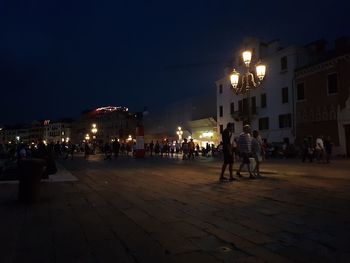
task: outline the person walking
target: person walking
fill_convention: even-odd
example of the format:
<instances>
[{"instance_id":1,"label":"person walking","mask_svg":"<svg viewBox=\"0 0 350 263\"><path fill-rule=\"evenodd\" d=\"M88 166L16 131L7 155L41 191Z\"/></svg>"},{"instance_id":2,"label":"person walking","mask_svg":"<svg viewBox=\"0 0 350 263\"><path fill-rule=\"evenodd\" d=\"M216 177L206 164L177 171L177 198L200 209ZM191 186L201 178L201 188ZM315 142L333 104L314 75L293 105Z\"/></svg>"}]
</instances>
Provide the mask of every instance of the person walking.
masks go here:
<instances>
[{"instance_id":1,"label":"person walking","mask_svg":"<svg viewBox=\"0 0 350 263\"><path fill-rule=\"evenodd\" d=\"M69 155L71 156L71 160L73 160L75 149L76 148L75 144L74 144L70 142L69 141L67 147L68 147L65 158L66 161L69 157Z\"/></svg>"},{"instance_id":2,"label":"person walking","mask_svg":"<svg viewBox=\"0 0 350 263\"><path fill-rule=\"evenodd\" d=\"M239 135L238 141L238 145L241 156L242 161L236 173L237 177L242 177L241 172L242 169L244 165L246 165L248 169L250 179L253 179L254 177L250 168L250 161L249 159L251 155L251 134L250 136L251 129L249 125L245 125L243 128L243 132Z\"/></svg>"},{"instance_id":3,"label":"person walking","mask_svg":"<svg viewBox=\"0 0 350 263\"><path fill-rule=\"evenodd\" d=\"M315 148L316 152L316 160L319 162L323 162L323 163L325 162L324 157L324 149L323 136L320 135L316 140L316 144Z\"/></svg>"},{"instance_id":4,"label":"person walking","mask_svg":"<svg viewBox=\"0 0 350 263\"><path fill-rule=\"evenodd\" d=\"M309 147L310 149L309 141L307 137L304 137L302 147L302 162L304 163L307 158L311 159L309 157ZM310 161L311 163L311 160Z\"/></svg>"},{"instance_id":5,"label":"person walking","mask_svg":"<svg viewBox=\"0 0 350 263\"><path fill-rule=\"evenodd\" d=\"M120 149L120 144L118 140L116 139L114 139L112 145L112 150L114 154L114 157L117 158L118 158Z\"/></svg>"},{"instance_id":6,"label":"person walking","mask_svg":"<svg viewBox=\"0 0 350 263\"><path fill-rule=\"evenodd\" d=\"M188 158L189 148L188 143L186 138L185 138L183 143L182 144L183 159L182 157L183 161L184 160Z\"/></svg>"},{"instance_id":7,"label":"person walking","mask_svg":"<svg viewBox=\"0 0 350 263\"><path fill-rule=\"evenodd\" d=\"M175 144L176 158L180 157L179 156L181 146L179 142L177 140Z\"/></svg>"},{"instance_id":8,"label":"person walking","mask_svg":"<svg viewBox=\"0 0 350 263\"><path fill-rule=\"evenodd\" d=\"M197 142L195 149L195 156L198 157L199 155L200 148L198 143Z\"/></svg>"},{"instance_id":9,"label":"person walking","mask_svg":"<svg viewBox=\"0 0 350 263\"><path fill-rule=\"evenodd\" d=\"M154 150L155 148L155 156L159 156L160 149L160 145L158 141L157 139L155 146Z\"/></svg>"},{"instance_id":10,"label":"person walking","mask_svg":"<svg viewBox=\"0 0 350 263\"><path fill-rule=\"evenodd\" d=\"M262 161L262 143L261 139L257 130L254 130L253 133L253 137L251 142L251 146L252 156L255 160L256 161L256 165L254 170L253 172L255 176L261 178L260 171L260 164Z\"/></svg>"},{"instance_id":11,"label":"person walking","mask_svg":"<svg viewBox=\"0 0 350 263\"><path fill-rule=\"evenodd\" d=\"M85 142L84 151L84 158L87 159L88 159L88 158L90 154L90 148L87 142Z\"/></svg>"},{"instance_id":12,"label":"person walking","mask_svg":"<svg viewBox=\"0 0 350 263\"><path fill-rule=\"evenodd\" d=\"M189 144L188 142L189 156L188 158L193 160L194 158L195 145L192 138L191 137Z\"/></svg>"},{"instance_id":13,"label":"person walking","mask_svg":"<svg viewBox=\"0 0 350 263\"><path fill-rule=\"evenodd\" d=\"M153 140L152 140L149 145L150 155L151 156L153 156L154 143Z\"/></svg>"},{"instance_id":14,"label":"person walking","mask_svg":"<svg viewBox=\"0 0 350 263\"><path fill-rule=\"evenodd\" d=\"M330 163L330 160L332 153L333 144L329 135L325 141L324 140L324 145L326 157L326 163Z\"/></svg>"},{"instance_id":15,"label":"person walking","mask_svg":"<svg viewBox=\"0 0 350 263\"><path fill-rule=\"evenodd\" d=\"M234 161L233 148L231 143L231 139L233 131L233 127L232 123L228 123L225 129L223 130L222 135L223 149L224 161L222 166L221 173L219 179L221 181L227 180L227 179L224 175L227 165L229 165L229 173L230 175L229 180L232 181L234 180L233 175L233 159Z\"/></svg>"},{"instance_id":16,"label":"person walking","mask_svg":"<svg viewBox=\"0 0 350 263\"><path fill-rule=\"evenodd\" d=\"M104 160L112 160L112 154L110 145L107 141L104 146L104 152L105 156Z\"/></svg>"}]
</instances>

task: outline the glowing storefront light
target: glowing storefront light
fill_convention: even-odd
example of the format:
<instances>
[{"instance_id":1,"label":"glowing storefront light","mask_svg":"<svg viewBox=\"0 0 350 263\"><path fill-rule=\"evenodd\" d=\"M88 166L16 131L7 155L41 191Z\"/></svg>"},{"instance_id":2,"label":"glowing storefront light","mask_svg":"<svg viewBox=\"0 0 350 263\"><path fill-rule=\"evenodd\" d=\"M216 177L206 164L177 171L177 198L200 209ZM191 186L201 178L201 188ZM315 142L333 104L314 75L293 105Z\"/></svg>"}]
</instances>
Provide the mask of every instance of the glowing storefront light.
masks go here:
<instances>
[{"instance_id":1,"label":"glowing storefront light","mask_svg":"<svg viewBox=\"0 0 350 263\"><path fill-rule=\"evenodd\" d=\"M207 138L213 137L214 133L209 131L210 132L204 132L202 133L202 137Z\"/></svg>"}]
</instances>

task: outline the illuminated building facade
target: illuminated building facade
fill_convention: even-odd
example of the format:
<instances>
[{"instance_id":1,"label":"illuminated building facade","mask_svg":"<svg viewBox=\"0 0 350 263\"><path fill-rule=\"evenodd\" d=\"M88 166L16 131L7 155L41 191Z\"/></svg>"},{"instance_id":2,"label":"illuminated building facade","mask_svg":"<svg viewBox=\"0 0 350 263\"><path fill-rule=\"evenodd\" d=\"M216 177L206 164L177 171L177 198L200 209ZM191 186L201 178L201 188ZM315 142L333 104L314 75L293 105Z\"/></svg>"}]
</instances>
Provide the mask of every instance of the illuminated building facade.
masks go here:
<instances>
[{"instance_id":1,"label":"illuminated building facade","mask_svg":"<svg viewBox=\"0 0 350 263\"><path fill-rule=\"evenodd\" d=\"M63 120L57 121L45 120L44 123L44 140L48 143L55 143L59 142L60 143L69 141L71 137L71 132L72 120Z\"/></svg>"},{"instance_id":2,"label":"illuminated building facade","mask_svg":"<svg viewBox=\"0 0 350 263\"><path fill-rule=\"evenodd\" d=\"M81 115L72 125L71 137L74 143L80 143L86 138L97 143L101 143L110 142L114 139L126 140L131 135L134 139L135 135L136 126L142 122L142 117L140 114L131 112L125 107L106 106L108 107L102 107L91 110L84 111Z\"/></svg>"}]
</instances>

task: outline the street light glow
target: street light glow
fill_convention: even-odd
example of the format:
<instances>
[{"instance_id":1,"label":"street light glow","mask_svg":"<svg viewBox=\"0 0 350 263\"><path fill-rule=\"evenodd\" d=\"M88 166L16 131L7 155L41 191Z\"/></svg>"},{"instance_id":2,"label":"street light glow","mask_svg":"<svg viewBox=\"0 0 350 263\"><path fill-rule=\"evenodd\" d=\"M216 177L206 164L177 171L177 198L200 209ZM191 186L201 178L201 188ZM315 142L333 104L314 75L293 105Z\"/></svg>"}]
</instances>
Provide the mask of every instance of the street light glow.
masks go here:
<instances>
[{"instance_id":1,"label":"street light glow","mask_svg":"<svg viewBox=\"0 0 350 263\"><path fill-rule=\"evenodd\" d=\"M230 80L232 87L233 91L236 95L241 94L247 94L247 101L248 115L246 120L250 125L251 119L251 107L250 102L251 104L250 91L260 86L265 76L266 72L266 66L259 61L255 66L256 70L256 75L250 71L250 65L252 58L252 51L246 50L242 53L242 57L245 64L245 72L241 74L234 69L230 76Z\"/></svg>"},{"instance_id":2,"label":"street light glow","mask_svg":"<svg viewBox=\"0 0 350 263\"><path fill-rule=\"evenodd\" d=\"M259 81L263 80L264 77L266 72L266 65L265 65L260 62L256 65L256 71L257 77L261 80Z\"/></svg>"},{"instance_id":3,"label":"street light glow","mask_svg":"<svg viewBox=\"0 0 350 263\"><path fill-rule=\"evenodd\" d=\"M242 54L243 60L247 67L248 67L251 61L252 56L252 52L248 50L244 51Z\"/></svg>"},{"instance_id":4,"label":"street light glow","mask_svg":"<svg viewBox=\"0 0 350 263\"><path fill-rule=\"evenodd\" d=\"M183 132L181 127L179 126L177 129L176 134L177 134L179 138L179 142L182 138Z\"/></svg>"},{"instance_id":5,"label":"street light glow","mask_svg":"<svg viewBox=\"0 0 350 263\"><path fill-rule=\"evenodd\" d=\"M240 74L234 69L230 77L231 83L231 85L234 87L232 88L236 88L238 84L239 80L239 78Z\"/></svg>"},{"instance_id":6,"label":"street light glow","mask_svg":"<svg viewBox=\"0 0 350 263\"><path fill-rule=\"evenodd\" d=\"M95 135L98 131L97 126L94 122L92 125L92 127L91 132Z\"/></svg>"}]
</instances>

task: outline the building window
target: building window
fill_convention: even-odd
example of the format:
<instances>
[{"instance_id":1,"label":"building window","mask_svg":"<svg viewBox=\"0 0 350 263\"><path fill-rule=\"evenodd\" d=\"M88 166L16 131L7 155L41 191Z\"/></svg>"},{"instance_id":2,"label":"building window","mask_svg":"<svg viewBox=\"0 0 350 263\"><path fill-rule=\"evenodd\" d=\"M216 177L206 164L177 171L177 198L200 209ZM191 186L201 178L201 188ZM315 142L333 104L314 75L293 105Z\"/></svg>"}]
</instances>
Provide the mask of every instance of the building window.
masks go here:
<instances>
[{"instance_id":1,"label":"building window","mask_svg":"<svg viewBox=\"0 0 350 263\"><path fill-rule=\"evenodd\" d=\"M238 110L240 115L243 114L243 102L244 101L240 100L238 102Z\"/></svg>"},{"instance_id":2,"label":"building window","mask_svg":"<svg viewBox=\"0 0 350 263\"><path fill-rule=\"evenodd\" d=\"M243 113L244 115L248 114L248 100L249 99L245 98L243 100Z\"/></svg>"},{"instance_id":3,"label":"building window","mask_svg":"<svg viewBox=\"0 0 350 263\"><path fill-rule=\"evenodd\" d=\"M232 124L232 131L235 132L235 123L234 122L230 123Z\"/></svg>"},{"instance_id":4,"label":"building window","mask_svg":"<svg viewBox=\"0 0 350 263\"><path fill-rule=\"evenodd\" d=\"M327 78L328 94L334 94L338 93L338 80L337 73L332 73L334 74L329 74Z\"/></svg>"},{"instance_id":5,"label":"building window","mask_svg":"<svg viewBox=\"0 0 350 263\"><path fill-rule=\"evenodd\" d=\"M223 106L220 106L219 109L219 117L223 117Z\"/></svg>"},{"instance_id":6,"label":"building window","mask_svg":"<svg viewBox=\"0 0 350 263\"><path fill-rule=\"evenodd\" d=\"M263 117L265 118L260 118L259 121L259 130L268 130L269 128L269 118L267 117Z\"/></svg>"},{"instance_id":7,"label":"building window","mask_svg":"<svg viewBox=\"0 0 350 263\"><path fill-rule=\"evenodd\" d=\"M261 95L261 101L260 106L261 104L261 108L266 108L266 93L262 94Z\"/></svg>"},{"instance_id":8,"label":"building window","mask_svg":"<svg viewBox=\"0 0 350 263\"><path fill-rule=\"evenodd\" d=\"M231 102L230 107L230 111L231 115L234 114L234 104L235 103Z\"/></svg>"},{"instance_id":9,"label":"building window","mask_svg":"<svg viewBox=\"0 0 350 263\"><path fill-rule=\"evenodd\" d=\"M219 92L221 95L223 91L223 87L221 83L219 86Z\"/></svg>"},{"instance_id":10,"label":"building window","mask_svg":"<svg viewBox=\"0 0 350 263\"><path fill-rule=\"evenodd\" d=\"M297 86L297 100L304 100L305 98L304 87L304 83L298 83Z\"/></svg>"},{"instance_id":11,"label":"building window","mask_svg":"<svg viewBox=\"0 0 350 263\"><path fill-rule=\"evenodd\" d=\"M283 115L279 115L279 128L286 128L291 127L292 122L291 119L291 114L281 114Z\"/></svg>"},{"instance_id":12,"label":"building window","mask_svg":"<svg viewBox=\"0 0 350 263\"><path fill-rule=\"evenodd\" d=\"M222 134L223 130L223 125L222 124L218 127L220 127L220 134Z\"/></svg>"},{"instance_id":13,"label":"building window","mask_svg":"<svg viewBox=\"0 0 350 263\"><path fill-rule=\"evenodd\" d=\"M251 106L251 112L252 114L256 114L257 113L256 108L256 97L255 96L251 98L251 103L250 108Z\"/></svg>"},{"instance_id":14,"label":"building window","mask_svg":"<svg viewBox=\"0 0 350 263\"><path fill-rule=\"evenodd\" d=\"M281 58L281 70L283 71L287 70L288 67L287 56L285 56Z\"/></svg>"},{"instance_id":15,"label":"building window","mask_svg":"<svg viewBox=\"0 0 350 263\"><path fill-rule=\"evenodd\" d=\"M282 87L282 103L288 103L288 87L284 87L283 89Z\"/></svg>"}]
</instances>

